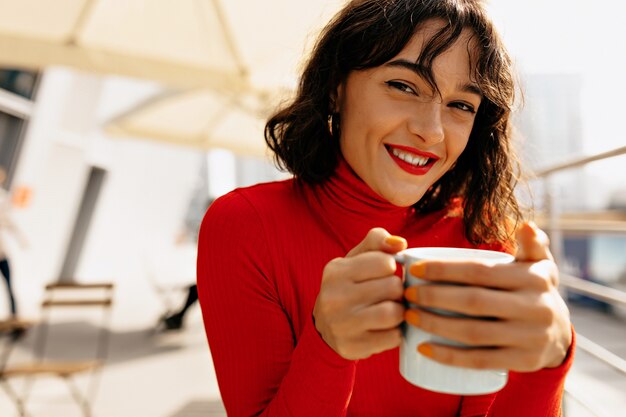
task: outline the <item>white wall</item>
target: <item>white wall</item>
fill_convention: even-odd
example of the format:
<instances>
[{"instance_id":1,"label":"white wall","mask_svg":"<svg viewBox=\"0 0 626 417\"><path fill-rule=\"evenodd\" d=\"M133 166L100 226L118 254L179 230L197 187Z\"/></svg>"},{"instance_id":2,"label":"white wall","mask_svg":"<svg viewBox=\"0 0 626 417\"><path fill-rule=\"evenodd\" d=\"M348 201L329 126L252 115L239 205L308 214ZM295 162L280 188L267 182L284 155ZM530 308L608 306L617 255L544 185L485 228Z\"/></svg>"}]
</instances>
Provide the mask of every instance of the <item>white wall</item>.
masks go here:
<instances>
[{"instance_id":1,"label":"white wall","mask_svg":"<svg viewBox=\"0 0 626 417\"><path fill-rule=\"evenodd\" d=\"M111 162L106 167L108 174L94 214L78 268L77 278L84 281L115 281L117 286L118 306L128 306L127 311L120 312L122 316L140 316L146 321L152 321L162 307L152 285L154 279L160 282L192 282L195 278L195 265L193 257L181 258L182 253L188 253L189 249L175 245L175 239L181 228L184 214L192 192L201 156L197 151L142 141L116 141L110 145Z\"/></svg>"},{"instance_id":2,"label":"white wall","mask_svg":"<svg viewBox=\"0 0 626 417\"><path fill-rule=\"evenodd\" d=\"M46 71L41 84L35 110L26 137L14 185L31 187L34 196L29 207L15 211L13 216L31 244L27 250L21 250L9 241L15 288L21 313L30 316L38 314L43 285L58 278L91 164L100 166L108 172L88 233L76 277L80 282L112 280L118 284L118 296L142 297L151 290L145 276L146 259L165 252L172 246L193 187L203 152L143 141L118 139L112 140L103 135L101 128L103 121L153 94L158 88L150 84L120 79L103 79L98 76L61 69ZM155 309L160 308L154 294L148 294Z\"/></svg>"},{"instance_id":3,"label":"white wall","mask_svg":"<svg viewBox=\"0 0 626 417\"><path fill-rule=\"evenodd\" d=\"M31 206L14 213L15 220L29 241L29 248L23 252L15 248L11 251L12 277L21 311L26 314L37 311L38 305L32 300L37 300L42 291L42 286L58 274L69 237L87 175L87 162L84 157L84 151L94 119L94 112L101 86L100 80L96 77L83 74L72 74L62 71L50 71L43 76L37 102L25 138L25 142L15 178L14 186L29 186L33 191ZM70 114L75 115L76 123L71 122ZM84 99L92 96L93 101Z\"/></svg>"},{"instance_id":4,"label":"white wall","mask_svg":"<svg viewBox=\"0 0 626 417\"><path fill-rule=\"evenodd\" d=\"M216 197L239 185L273 180L282 176L269 163L246 158L236 158L230 152L217 150L209 152L131 138L108 138L101 128L106 121L162 91L161 87L153 83L121 78L106 78L64 69L52 69L45 73L38 95L35 112L30 123L15 179L14 186L28 186L34 191L30 207L14 211L14 218L30 242L30 248L24 251L9 242L15 288L21 313L27 316L37 316L44 284L58 278L90 168L95 165L106 170L107 174L92 217L75 278L81 282L112 281L116 283L116 312L114 320L117 326L136 325L151 326L165 307L159 288L175 285L189 284L195 281L195 247L192 242L182 246L174 241L182 229L184 216L200 175L209 175L209 195ZM208 172L202 172L203 161L208 162ZM5 297L0 297L0 309L5 301Z\"/></svg>"}]
</instances>

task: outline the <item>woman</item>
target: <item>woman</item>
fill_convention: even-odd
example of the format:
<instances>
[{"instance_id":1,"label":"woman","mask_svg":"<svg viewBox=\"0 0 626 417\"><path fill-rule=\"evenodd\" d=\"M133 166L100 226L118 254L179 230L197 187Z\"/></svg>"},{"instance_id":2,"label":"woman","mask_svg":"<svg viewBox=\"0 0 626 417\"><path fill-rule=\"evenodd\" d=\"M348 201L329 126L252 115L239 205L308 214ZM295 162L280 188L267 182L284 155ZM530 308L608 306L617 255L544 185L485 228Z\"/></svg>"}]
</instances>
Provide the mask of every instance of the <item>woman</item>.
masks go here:
<instances>
[{"instance_id":1,"label":"woman","mask_svg":"<svg viewBox=\"0 0 626 417\"><path fill-rule=\"evenodd\" d=\"M305 67L295 101L272 117L266 125L266 140L280 164L294 174L294 179L236 190L217 200L207 212L199 235L198 288L206 329L222 397L229 415L326 416L559 416L564 379L572 360L572 334L568 312L556 289L558 275L542 233L529 223L516 228L519 211L512 192L514 177L510 151L509 122L514 90L509 58L478 0L362 0L349 3L326 27ZM422 344L419 352L443 363L475 368L503 368L511 370L508 385L496 394L464 397L434 393L409 384L398 373L399 326L405 321L450 339L485 348L462 349ZM418 305L498 318L492 321L459 320L403 308L403 289L392 254L409 247L434 246L477 247L504 251L514 247L513 229L517 229L518 245L515 264L487 267L469 263L422 262L411 266L427 279L474 284L461 287L435 286L406 289L405 297Z\"/></svg>"}]
</instances>

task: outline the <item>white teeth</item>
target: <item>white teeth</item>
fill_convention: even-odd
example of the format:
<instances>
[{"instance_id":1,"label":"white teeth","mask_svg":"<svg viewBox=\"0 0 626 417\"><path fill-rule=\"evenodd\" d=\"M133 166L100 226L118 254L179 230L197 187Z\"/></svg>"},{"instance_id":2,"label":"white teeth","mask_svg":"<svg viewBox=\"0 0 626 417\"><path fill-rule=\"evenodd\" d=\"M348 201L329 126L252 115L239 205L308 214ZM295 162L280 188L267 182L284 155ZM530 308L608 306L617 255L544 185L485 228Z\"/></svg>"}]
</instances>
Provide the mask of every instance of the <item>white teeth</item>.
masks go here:
<instances>
[{"instance_id":1,"label":"white teeth","mask_svg":"<svg viewBox=\"0 0 626 417\"><path fill-rule=\"evenodd\" d=\"M427 164L429 160L429 158L411 154L407 152L401 151L395 148L390 149L394 155L399 158L406 162L415 166L423 166Z\"/></svg>"}]
</instances>

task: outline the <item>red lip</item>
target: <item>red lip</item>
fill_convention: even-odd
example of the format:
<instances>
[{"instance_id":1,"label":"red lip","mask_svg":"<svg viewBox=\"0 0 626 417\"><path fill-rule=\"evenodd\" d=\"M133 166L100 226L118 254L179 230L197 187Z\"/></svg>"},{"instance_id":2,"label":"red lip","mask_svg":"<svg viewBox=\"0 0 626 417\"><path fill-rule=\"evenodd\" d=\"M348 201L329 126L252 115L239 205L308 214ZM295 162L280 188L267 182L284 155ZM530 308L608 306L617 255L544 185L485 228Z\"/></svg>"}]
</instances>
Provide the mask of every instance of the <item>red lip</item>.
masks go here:
<instances>
[{"instance_id":1,"label":"red lip","mask_svg":"<svg viewBox=\"0 0 626 417\"><path fill-rule=\"evenodd\" d=\"M393 160L401 169L413 175L423 175L427 173L437 161L439 157L431 153L422 151L415 148L399 145L385 145L386 149ZM415 166L399 158L392 153L393 148L414 154L420 156L430 158L427 164L423 166Z\"/></svg>"},{"instance_id":2,"label":"red lip","mask_svg":"<svg viewBox=\"0 0 626 417\"><path fill-rule=\"evenodd\" d=\"M426 157L434 160L438 160L439 158L437 155L417 149L412 147L400 145L385 145L388 149L390 148L394 148L420 156Z\"/></svg>"}]
</instances>

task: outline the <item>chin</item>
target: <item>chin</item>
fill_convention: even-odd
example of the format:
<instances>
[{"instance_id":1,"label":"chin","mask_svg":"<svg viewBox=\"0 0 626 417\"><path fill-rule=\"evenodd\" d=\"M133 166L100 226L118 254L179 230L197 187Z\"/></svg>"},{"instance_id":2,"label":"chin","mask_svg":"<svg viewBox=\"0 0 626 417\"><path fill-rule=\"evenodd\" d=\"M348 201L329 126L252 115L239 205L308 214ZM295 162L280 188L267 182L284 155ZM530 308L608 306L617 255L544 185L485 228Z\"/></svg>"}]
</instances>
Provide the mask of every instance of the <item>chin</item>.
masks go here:
<instances>
[{"instance_id":1,"label":"chin","mask_svg":"<svg viewBox=\"0 0 626 417\"><path fill-rule=\"evenodd\" d=\"M424 194L425 193L420 193L422 194L411 196L405 196L407 195L399 196L397 195L386 198L390 203L396 206L401 207L408 207L412 206L421 200Z\"/></svg>"}]
</instances>

